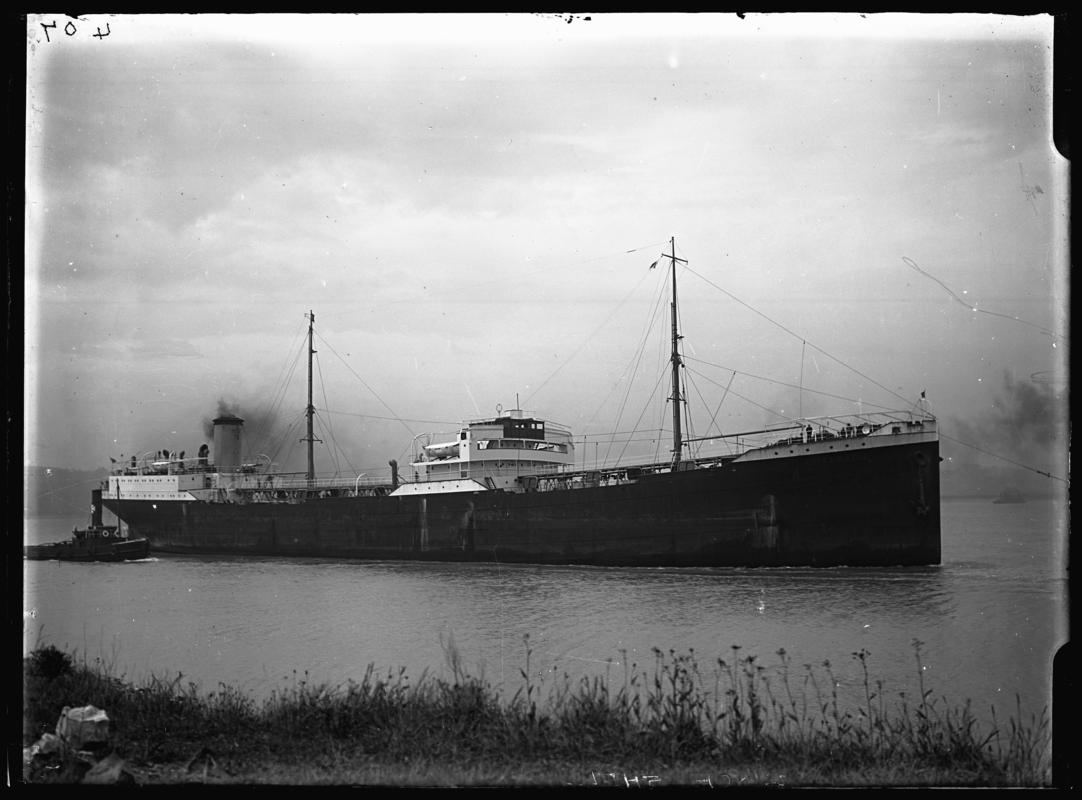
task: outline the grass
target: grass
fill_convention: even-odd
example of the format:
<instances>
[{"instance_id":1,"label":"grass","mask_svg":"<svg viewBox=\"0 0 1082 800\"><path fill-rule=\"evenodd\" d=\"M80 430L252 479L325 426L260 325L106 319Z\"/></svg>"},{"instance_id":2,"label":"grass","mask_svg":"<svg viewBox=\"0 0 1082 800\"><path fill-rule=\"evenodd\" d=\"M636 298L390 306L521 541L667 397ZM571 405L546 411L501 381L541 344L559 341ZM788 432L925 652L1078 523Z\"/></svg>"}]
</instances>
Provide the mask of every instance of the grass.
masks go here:
<instances>
[{"instance_id":1,"label":"grass","mask_svg":"<svg viewBox=\"0 0 1082 800\"><path fill-rule=\"evenodd\" d=\"M532 678L527 636L522 688L508 701L484 680L468 675L452 642L445 646L450 679L422 675L415 683L401 670L378 674L371 665L362 679L338 686L314 685L295 675L292 685L259 703L225 684L205 694L179 674L174 679L152 678L137 686L126 682L102 659L87 660L46 645L24 659L24 746L53 729L64 706L93 705L108 711L115 748L141 783L168 783L198 781L260 784L527 785L1050 786L1050 735L1046 712L1023 725L1020 708L1002 724L994 714L991 728L979 724L968 702L953 707L924 686L920 642L913 642L920 695L887 701L881 681L871 680L868 651L853 652L863 671L863 701L843 709L830 663L794 667L784 649L770 668L733 646L730 659L716 659L704 674L693 652L655 651L648 669L622 659L624 674L571 681L567 676L547 689Z\"/></svg>"}]
</instances>

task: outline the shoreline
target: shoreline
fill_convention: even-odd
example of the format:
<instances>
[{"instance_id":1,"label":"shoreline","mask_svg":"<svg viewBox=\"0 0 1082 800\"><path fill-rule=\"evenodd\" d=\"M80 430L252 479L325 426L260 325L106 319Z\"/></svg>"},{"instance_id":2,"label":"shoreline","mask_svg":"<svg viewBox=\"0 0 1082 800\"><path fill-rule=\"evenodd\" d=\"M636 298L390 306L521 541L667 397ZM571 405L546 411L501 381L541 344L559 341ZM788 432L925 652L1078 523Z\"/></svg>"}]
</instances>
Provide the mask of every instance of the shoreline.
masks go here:
<instances>
[{"instance_id":1,"label":"shoreline","mask_svg":"<svg viewBox=\"0 0 1082 800\"><path fill-rule=\"evenodd\" d=\"M108 748L131 782L147 785L201 783L272 785L501 786L770 786L1051 786L1051 733L1045 714L1028 722L1008 716L990 730L976 723L967 704L949 706L921 684L920 697L887 699L868 673L864 652L851 654L864 666L865 701L854 708L841 708L828 661L821 670L791 668L782 649L781 664L768 670L734 647L731 661L719 659L708 674L692 656L656 650L653 668L639 668L611 685L601 678L553 686L545 699L531 683L506 701L486 682L466 674L453 647L446 654L451 680L424 675L414 682L401 670L378 675L371 666L362 681L335 687L301 682L261 702L221 683L217 691L202 692L193 684L154 677L136 686L125 681L100 659L89 662L46 644L24 658L23 752L55 727L63 708L91 705L106 712L110 720ZM77 783L82 775L39 756L23 770L27 783ZM530 674L528 649L523 677Z\"/></svg>"}]
</instances>

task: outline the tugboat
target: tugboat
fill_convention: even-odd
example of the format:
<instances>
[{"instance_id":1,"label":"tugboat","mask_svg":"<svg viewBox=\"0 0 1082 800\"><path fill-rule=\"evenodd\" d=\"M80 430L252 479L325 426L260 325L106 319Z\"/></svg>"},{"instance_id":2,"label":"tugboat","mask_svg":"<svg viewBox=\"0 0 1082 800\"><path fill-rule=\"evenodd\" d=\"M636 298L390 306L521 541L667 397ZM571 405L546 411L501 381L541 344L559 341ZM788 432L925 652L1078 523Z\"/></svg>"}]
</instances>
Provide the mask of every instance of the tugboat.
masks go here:
<instances>
[{"instance_id":1,"label":"tugboat","mask_svg":"<svg viewBox=\"0 0 1082 800\"><path fill-rule=\"evenodd\" d=\"M149 540L145 538L125 538L116 525L103 525L101 518L101 496L99 490L94 490L91 523L87 528L73 528L71 540L35 545L24 546L24 558L31 560L57 560L91 562L108 562L141 559L149 555Z\"/></svg>"}]
</instances>

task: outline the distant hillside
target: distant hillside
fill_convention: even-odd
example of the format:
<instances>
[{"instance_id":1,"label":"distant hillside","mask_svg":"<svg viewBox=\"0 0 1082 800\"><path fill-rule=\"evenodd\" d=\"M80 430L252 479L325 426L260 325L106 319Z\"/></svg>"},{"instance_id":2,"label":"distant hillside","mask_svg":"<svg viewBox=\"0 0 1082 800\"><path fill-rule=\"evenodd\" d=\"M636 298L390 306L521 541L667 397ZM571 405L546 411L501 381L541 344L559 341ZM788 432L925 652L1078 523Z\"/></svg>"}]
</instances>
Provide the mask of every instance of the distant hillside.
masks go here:
<instances>
[{"instance_id":1,"label":"distant hillside","mask_svg":"<svg viewBox=\"0 0 1082 800\"><path fill-rule=\"evenodd\" d=\"M24 469L24 511L27 516L67 516L85 514L89 517L90 510L91 490L98 487L101 481L109 475L106 469L87 471L33 466Z\"/></svg>"}]
</instances>

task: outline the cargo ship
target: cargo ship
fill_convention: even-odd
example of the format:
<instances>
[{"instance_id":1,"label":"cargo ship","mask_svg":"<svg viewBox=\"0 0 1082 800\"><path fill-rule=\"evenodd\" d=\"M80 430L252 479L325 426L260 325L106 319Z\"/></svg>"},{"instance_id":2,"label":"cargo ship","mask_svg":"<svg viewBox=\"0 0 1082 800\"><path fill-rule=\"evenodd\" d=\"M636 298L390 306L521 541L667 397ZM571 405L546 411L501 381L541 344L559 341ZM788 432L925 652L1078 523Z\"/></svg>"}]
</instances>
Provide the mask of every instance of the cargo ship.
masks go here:
<instances>
[{"instance_id":1,"label":"cargo ship","mask_svg":"<svg viewBox=\"0 0 1082 800\"><path fill-rule=\"evenodd\" d=\"M213 449L205 443L194 460L163 451L116 467L93 497L159 553L661 567L904 566L940 564L939 438L936 418L922 402L904 410L796 419L781 425L708 438L727 441L726 455L690 457L691 438L682 436L682 390L677 309L677 255L672 240L672 267L671 350L673 448L666 461L587 469L577 466L573 435L569 428L516 408L464 422L456 434L441 441L415 441L408 475L392 460L389 480L317 478L313 458L312 362L314 314L308 314L307 473L287 473L243 461L243 418L225 414L213 420Z\"/></svg>"}]
</instances>

